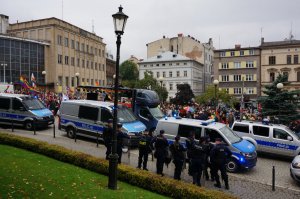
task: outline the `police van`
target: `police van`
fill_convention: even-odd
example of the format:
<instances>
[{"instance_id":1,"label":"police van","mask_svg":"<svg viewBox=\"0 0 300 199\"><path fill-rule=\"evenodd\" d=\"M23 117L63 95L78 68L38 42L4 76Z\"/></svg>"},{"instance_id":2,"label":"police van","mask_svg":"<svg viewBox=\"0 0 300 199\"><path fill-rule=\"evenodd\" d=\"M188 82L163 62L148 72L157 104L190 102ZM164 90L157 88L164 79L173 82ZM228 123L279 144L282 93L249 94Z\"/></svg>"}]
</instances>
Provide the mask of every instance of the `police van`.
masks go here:
<instances>
[{"instance_id":1,"label":"police van","mask_svg":"<svg viewBox=\"0 0 300 199\"><path fill-rule=\"evenodd\" d=\"M243 136L248 136L256 140L257 144L257 151L260 152L278 155L284 156L293 157L300 154L300 141L299 135L290 130L287 126L278 124L272 124L259 122L245 121L235 121L232 127L233 131L237 133L238 135Z\"/></svg>"},{"instance_id":2,"label":"police van","mask_svg":"<svg viewBox=\"0 0 300 199\"><path fill-rule=\"evenodd\" d=\"M44 106L39 100L27 95L14 94L0 93L0 123L5 124L26 127L24 128L28 130L32 130L34 126L38 128L39 127L46 127L54 123L54 117L51 111Z\"/></svg>"},{"instance_id":3,"label":"police van","mask_svg":"<svg viewBox=\"0 0 300 199\"><path fill-rule=\"evenodd\" d=\"M71 100L67 101L62 101L59 111L59 129L65 130L67 133L67 137L74 138L75 134L91 138L100 137L98 138L103 139L103 133L104 129L107 125L108 120L113 118L113 110L114 104L110 102L106 102L90 100ZM118 105L118 122L122 123L122 131L128 134L130 138L130 146L137 146L138 144L139 137L146 128L144 124L139 121L127 107L122 105Z\"/></svg>"},{"instance_id":4,"label":"police van","mask_svg":"<svg viewBox=\"0 0 300 199\"><path fill-rule=\"evenodd\" d=\"M167 117L164 119L159 120L156 130L156 134L161 130L165 130L165 135L169 143L173 143L177 135L181 137L180 140L185 147L186 140L192 132L195 133L195 138L197 141L201 137L208 136L211 142L215 142L215 138L221 138L223 142L232 152L232 156L228 162L227 167L228 172L235 172L241 169L250 169L256 166L257 158L256 149L255 145L243 138L239 136L235 133L228 127L224 124L216 122L213 120L205 120L207 121L191 119L175 117ZM249 140L253 140L250 137Z\"/></svg>"}]
</instances>

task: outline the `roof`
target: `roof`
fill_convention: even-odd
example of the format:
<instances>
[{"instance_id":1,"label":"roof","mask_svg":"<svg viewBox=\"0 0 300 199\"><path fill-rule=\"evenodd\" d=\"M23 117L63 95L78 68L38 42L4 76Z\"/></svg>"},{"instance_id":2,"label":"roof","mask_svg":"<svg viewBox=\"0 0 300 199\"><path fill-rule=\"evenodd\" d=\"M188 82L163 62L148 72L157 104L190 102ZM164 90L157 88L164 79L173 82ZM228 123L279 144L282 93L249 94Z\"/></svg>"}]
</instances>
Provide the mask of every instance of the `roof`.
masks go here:
<instances>
[{"instance_id":1,"label":"roof","mask_svg":"<svg viewBox=\"0 0 300 199\"><path fill-rule=\"evenodd\" d=\"M156 62L173 61L195 61L187 57L174 53L174 52L167 51L165 52L159 53L157 56L151 57L140 62L140 63L151 62Z\"/></svg>"},{"instance_id":2,"label":"roof","mask_svg":"<svg viewBox=\"0 0 300 199\"><path fill-rule=\"evenodd\" d=\"M208 121L204 120L201 120L185 118L177 119L174 117L167 117L167 119L164 118L160 120L161 122L170 123L185 124L183 125L196 126L201 127L206 126L212 128L219 129L226 126L225 124L216 122L212 122L207 125L205 125L201 124Z\"/></svg>"},{"instance_id":3,"label":"roof","mask_svg":"<svg viewBox=\"0 0 300 199\"><path fill-rule=\"evenodd\" d=\"M0 93L0 96L9 97L21 98L22 97L31 97L29 95L19 94L4 93Z\"/></svg>"},{"instance_id":4,"label":"roof","mask_svg":"<svg viewBox=\"0 0 300 199\"><path fill-rule=\"evenodd\" d=\"M10 39L15 40L28 42L35 43L39 44L44 45L50 46L50 44L45 42L42 42L34 40L26 39L18 37L16 37L5 35L0 34L0 38Z\"/></svg>"},{"instance_id":5,"label":"roof","mask_svg":"<svg viewBox=\"0 0 300 199\"><path fill-rule=\"evenodd\" d=\"M260 47L264 48L265 47L272 47L283 46L287 46L300 45L300 40L287 40L283 41L279 41L267 42L263 42Z\"/></svg>"},{"instance_id":6,"label":"roof","mask_svg":"<svg viewBox=\"0 0 300 199\"><path fill-rule=\"evenodd\" d=\"M63 103L81 104L96 106L100 107L104 107L112 109L111 108L111 106L115 105L111 102L96 101L94 100L69 100L67 101L63 101Z\"/></svg>"},{"instance_id":7,"label":"roof","mask_svg":"<svg viewBox=\"0 0 300 199\"><path fill-rule=\"evenodd\" d=\"M269 125L265 124L261 123L263 122L253 121L244 120L240 121L235 121L235 123L246 124L254 124L267 126L280 127L288 127L282 124L277 124L269 123Z\"/></svg>"},{"instance_id":8,"label":"roof","mask_svg":"<svg viewBox=\"0 0 300 199\"><path fill-rule=\"evenodd\" d=\"M230 51L235 51L248 50L255 49L259 49L259 47L255 46L257 47L249 47L251 46L247 47L235 48L219 49L213 51L215 52Z\"/></svg>"}]
</instances>

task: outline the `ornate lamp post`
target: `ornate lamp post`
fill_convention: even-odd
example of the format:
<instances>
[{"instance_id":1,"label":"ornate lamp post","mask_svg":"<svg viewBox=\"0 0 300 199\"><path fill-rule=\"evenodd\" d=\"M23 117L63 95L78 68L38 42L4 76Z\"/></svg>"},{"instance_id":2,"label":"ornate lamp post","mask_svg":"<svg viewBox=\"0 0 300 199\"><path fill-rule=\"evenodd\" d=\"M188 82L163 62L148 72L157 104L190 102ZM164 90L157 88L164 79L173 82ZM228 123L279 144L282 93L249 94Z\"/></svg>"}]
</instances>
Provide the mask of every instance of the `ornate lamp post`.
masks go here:
<instances>
[{"instance_id":1,"label":"ornate lamp post","mask_svg":"<svg viewBox=\"0 0 300 199\"><path fill-rule=\"evenodd\" d=\"M214 88L215 93L214 91L215 97L215 101L214 105L215 107L214 108L217 113L217 101L218 103L217 96L217 86L219 85L219 81L218 80L214 80L213 82L215 90Z\"/></svg>"},{"instance_id":2,"label":"ornate lamp post","mask_svg":"<svg viewBox=\"0 0 300 199\"><path fill-rule=\"evenodd\" d=\"M117 166L118 162L117 147L117 115L118 97L119 75L119 71L120 51L121 39L121 35L123 35L126 23L128 16L123 13L122 10L123 9L120 5L119 10L116 14L112 15L114 23L115 33L117 37L116 45L117 45L116 67L116 75L114 88L115 92L114 101L113 124L113 128L112 149L112 154L110 154L109 159L109 175L108 188L111 189L117 189Z\"/></svg>"},{"instance_id":3,"label":"ornate lamp post","mask_svg":"<svg viewBox=\"0 0 300 199\"><path fill-rule=\"evenodd\" d=\"M160 81L161 91L162 91L163 85L163 81L164 79L161 75L158 79L159 83ZM160 95L161 99L161 103L163 103L163 99L162 92L160 94L161 96Z\"/></svg>"},{"instance_id":4,"label":"ornate lamp post","mask_svg":"<svg viewBox=\"0 0 300 199\"><path fill-rule=\"evenodd\" d=\"M77 72L75 74L77 82L77 88L79 85L79 78L80 74L81 73Z\"/></svg>"},{"instance_id":5,"label":"ornate lamp post","mask_svg":"<svg viewBox=\"0 0 300 199\"><path fill-rule=\"evenodd\" d=\"M279 91L281 91L283 89L284 85L281 83L277 83L277 85L276 86ZM278 115L280 116L281 114L281 109L279 105ZM280 122L280 119L279 120Z\"/></svg>"},{"instance_id":6,"label":"ornate lamp post","mask_svg":"<svg viewBox=\"0 0 300 199\"><path fill-rule=\"evenodd\" d=\"M46 76L47 72L46 71L42 71L42 75L44 76L45 80L45 86L44 95L44 99L46 97L47 85Z\"/></svg>"}]
</instances>

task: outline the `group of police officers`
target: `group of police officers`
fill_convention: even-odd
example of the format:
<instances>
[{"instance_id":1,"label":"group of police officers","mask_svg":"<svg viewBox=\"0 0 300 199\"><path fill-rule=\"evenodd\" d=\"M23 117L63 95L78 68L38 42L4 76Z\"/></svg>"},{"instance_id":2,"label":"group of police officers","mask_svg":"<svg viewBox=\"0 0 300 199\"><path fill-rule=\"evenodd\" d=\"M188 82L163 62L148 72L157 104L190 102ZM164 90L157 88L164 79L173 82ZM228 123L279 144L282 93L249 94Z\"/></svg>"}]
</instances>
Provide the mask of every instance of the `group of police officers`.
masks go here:
<instances>
[{"instance_id":1,"label":"group of police officers","mask_svg":"<svg viewBox=\"0 0 300 199\"><path fill-rule=\"evenodd\" d=\"M145 132L140 138L138 147L139 151L138 164L137 168L148 171L147 166L148 156L154 149L154 156L156 159L156 173L164 177L163 171L164 163L168 164L172 159L175 166L174 175L174 179L179 180L181 179L181 174L186 164L187 159L189 162L188 173L192 176L194 184L201 186L201 181L202 172L205 176L206 180L209 180L208 168L210 168L210 175L211 181L215 181L214 187L222 188L218 172L219 171L221 172L221 176L224 181L226 189L229 189L228 176L226 172L226 165L227 159L231 156L231 152L222 142L221 138L216 138L214 144L211 143L209 137L201 137L197 142L193 132L186 141L186 148L180 141L180 137L176 136L174 142L169 145L168 141L164 135L164 130L161 130L157 136L153 136L153 131ZM108 120L108 128L105 129L103 135L105 145L107 149L106 154L106 159L109 159L109 155L111 154L112 140L112 120ZM121 131L122 124L117 123L117 146L118 162L121 163L123 140L129 136Z\"/></svg>"}]
</instances>

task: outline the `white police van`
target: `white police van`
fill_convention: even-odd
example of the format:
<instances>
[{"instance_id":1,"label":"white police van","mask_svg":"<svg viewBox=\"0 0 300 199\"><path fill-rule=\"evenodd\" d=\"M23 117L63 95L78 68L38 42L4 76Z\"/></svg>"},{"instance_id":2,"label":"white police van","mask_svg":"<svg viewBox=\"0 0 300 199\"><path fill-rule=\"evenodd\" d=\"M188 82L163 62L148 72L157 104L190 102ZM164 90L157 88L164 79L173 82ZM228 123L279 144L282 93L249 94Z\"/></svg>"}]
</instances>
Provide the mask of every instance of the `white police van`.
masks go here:
<instances>
[{"instance_id":1,"label":"white police van","mask_svg":"<svg viewBox=\"0 0 300 199\"><path fill-rule=\"evenodd\" d=\"M92 138L96 138L98 135L100 139L104 139L102 137L104 129L107 125L108 120L113 118L113 110L114 104L110 102L106 102L90 100L70 100L68 101L62 101L59 111L59 129L65 130L67 133L67 137L74 138L75 134L75 130L78 136L79 135ZM118 105L118 122L122 123L122 131L128 134L130 138L130 146L137 146L139 138L142 132L146 130L146 126L138 120L133 114L127 107L122 105Z\"/></svg>"},{"instance_id":2,"label":"white police van","mask_svg":"<svg viewBox=\"0 0 300 199\"><path fill-rule=\"evenodd\" d=\"M298 135L292 131L285 125L273 124L269 124L260 122L244 121L235 121L232 127L233 131L237 133L238 135L243 136L248 136L256 140L257 144L257 151L260 152L278 155L284 156L293 157L300 154L300 139Z\"/></svg>"},{"instance_id":3,"label":"white police van","mask_svg":"<svg viewBox=\"0 0 300 199\"><path fill-rule=\"evenodd\" d=\"M195 133L195 138L197 141L201 137L208 136L211 142L215 142L215 138L221 138L224 143L232 152L232 156L229 161L227 165L227 170L231 172L237 172L240 168L245 169L250 169L256 166L257 158L255 145L243 138L239 136L235 133L228 127L224 124L216 122L213 120L207 120L207 121L191 119L183 118L166 117L163 119L159 120L156 130L156 134L161 130L165 130L165 135L169 142L169 143L173 143L177 135L181 137L180 140L185 147L186 140L192 132Z\"/></svg>"},{"instance_id":4,"label":"white police van","mask_svg":"<svg viewBox=\"0 0 300 199\"><path fill-rule=\"evenodd\" d=\"M51 111L44 106L39 100L27 95L14 94L0 93L0 124L12 125L25 127L28 130L32 130L34 124L36 128L40 127L46 127L54 123L54 117Z\"/></svg>"}]
</instances>

